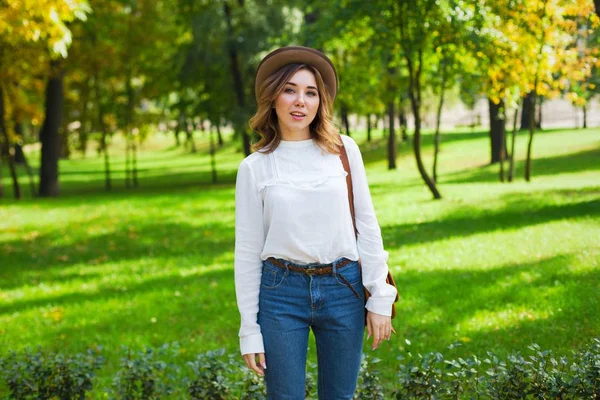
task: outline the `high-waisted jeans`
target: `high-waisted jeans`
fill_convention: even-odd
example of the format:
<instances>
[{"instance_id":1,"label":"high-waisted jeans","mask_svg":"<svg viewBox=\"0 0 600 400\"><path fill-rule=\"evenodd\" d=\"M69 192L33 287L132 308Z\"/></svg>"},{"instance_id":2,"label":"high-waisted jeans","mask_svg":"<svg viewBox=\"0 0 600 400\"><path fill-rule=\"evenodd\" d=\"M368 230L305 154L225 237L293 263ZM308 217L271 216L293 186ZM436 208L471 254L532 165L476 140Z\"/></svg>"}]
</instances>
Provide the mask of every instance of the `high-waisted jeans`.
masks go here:
<instances>
[{"instance_id":1,"label":"high-waisted jeans","mask_svg":"<svg viewBox=\"0 0 600 400\"><path fill-rule=\"evenodd\" d=\"M320 400L333 400L352 399L356 388L361 359L365 318L364 294L358 262L353 261L337 269L337 265L345 259L341 258L331 264L333 271L331 275L308 275L290 270L287 266L320 268L320 264L299 265L285 260L278 260L286 265L286 269L273 265L269 260L263 261L258 319L263 337L267 367L265 374L268 399L287 400L303 400L305 396L306 365L309 329L312 328L316 341L318 365L318 395ZM349 288L340 275L355 289Z\"/></svg>"}]
</instances>

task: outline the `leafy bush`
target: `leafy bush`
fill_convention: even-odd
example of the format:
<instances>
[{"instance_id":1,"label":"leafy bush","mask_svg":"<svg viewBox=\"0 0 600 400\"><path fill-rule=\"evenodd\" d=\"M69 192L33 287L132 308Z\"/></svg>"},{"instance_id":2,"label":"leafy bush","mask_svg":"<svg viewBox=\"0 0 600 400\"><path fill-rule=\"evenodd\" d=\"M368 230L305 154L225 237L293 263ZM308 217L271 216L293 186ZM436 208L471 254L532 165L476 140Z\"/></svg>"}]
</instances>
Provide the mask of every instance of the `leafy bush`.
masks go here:
<instances>
[{"instance_id":1,"label":"leafy bush","mask_svg":"<svg viewBox=\"0 0 600 400\"><path fill-rule=\"evenodd\" d=\"M577 352L572 352L572 357L554 357L551 352L532 343L526 355L512 354L503 359L489 351L483 359L473 356L465 358L447 359L439 352L413 355L409 350L410 342L406 341L407 349L399 358L395 383L387 391L381 383L378 370L380 359L363 356L355 400L408 399L557 399L564 400L587 399L600 399L600 339L594 339L592 343ZM104 389L108 397L125 400L170 398L255 400L266 398L264 379L245 367L237 354L226 354L224 349L209 351L198 355L195 360L188 362L193 376L186 378L172 358L179 355L179 347L174 344L137 352L124 347L125 355L121 360L120 369L114 377L111 388ZM20 354L12 352L0 360L1 375L12 399L83 399L92 391L95 371L103 364L104 359L92 351L72 356L26 350ZM314 398L316 390L316 365L310 362L307 366L306 398ZM449 348L456 348L461 343L453 343Z\"/></svg>"},{"instance_id":2,"label":"leafy bush","mask_svg":"<svg viewBox=\"0 0 600 400\"><path fill-rule=\"evenodd\" d=\"M167 358L178 355L179 346L175 343L171 345L166 344L157 350L148 348L143 351L134 351L123 345L123 350L126 354L121 360L120 366L121 368L116 374L113 380L111 393L113 398L117 398L121 400L133 400L142 399L147 400L160 399L164 398L173 392L174 384L178 377L179 367L173 363L169 363L158 358Z\"/></svg>"},{"instance_id":3,"label":"leafy bush","mask_svg":"<svg viewBox=\"0 0 600 400\"><path fill-rule=\"evenodd\" d=\"M266 389L263 377L258 375L247 367L242 367L242 377L239 384L240 400L259 400L266 399Z\"/></svg>"},{"instance_id":4,"label":"leafy bush","mask_svg":"<svg viewBox=\"0 0 600 400\"><path fill-rule=\"evenodd\" d=\"M188 363L195 375L195 379L188 383L188 392L191 399L196 400L206 399L223 400L230 398L232 383L228 377L231 365L231 363L223 360L223 356L225 352L224 348L213 351L208 351L197 356L196 360Z\"/></svg>"},{"instance_id":5,"label":"leafy bush","mask_svg":"<svg viewBox=\"0 0 600 400\"><path fill-rule=\"evenodd\" d=\"M0 367L2 376L10 390L10 398L17 399L85 399L86 393L92 391L92 382L95 370L99 369L103 362L103 358L90 350L84 354L79 353L72 356L54 353L47 353L40 350L34 352L29 348L21 353L11 352L6 358L0 359Z\"/></svg>"},{"instance_id":6,"label":"leafy bush","mask_svg":"<svg viewBox=\"0 0 600 400\"><path fill-rule=\"evenodd\" d=\"M381 360L377 358L372 358L368 355L364 355L361 361L361 365L359 374L359 378L357 388L355 395L355 399L360 400L385 400L385 392L379 378L379 373L376 368L376 364L380 362Z\"/></svg>"}]
</instances>

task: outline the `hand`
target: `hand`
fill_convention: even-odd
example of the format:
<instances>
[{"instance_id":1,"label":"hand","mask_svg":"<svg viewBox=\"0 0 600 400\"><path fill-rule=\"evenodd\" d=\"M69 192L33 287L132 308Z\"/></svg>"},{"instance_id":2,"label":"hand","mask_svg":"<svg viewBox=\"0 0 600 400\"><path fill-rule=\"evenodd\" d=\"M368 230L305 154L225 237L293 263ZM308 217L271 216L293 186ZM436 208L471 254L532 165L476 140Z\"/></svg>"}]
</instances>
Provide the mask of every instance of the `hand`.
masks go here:
<instances>
[{"instance_id":1,"label":"hand","mask_svg":"<svg viewBox=\"0 0 600 400\"><path fill-rule=\"evenodd\" d=\"M247 367L254 371L259 375L264 376L264 369L267 369L265 358L265 353L252 353L243 355L243 357ZM258 357L258 363L256 362Z\"/></svg>"},{"instance_id":2,"label":"hand","mask_svg":"<svg viewBox=\"0 0 600 400\"><path fill-rule=\"evenodd\" d=\"M383 340L389 340L392 332L396 333L391 325L391 317L382 315L367 311L367 315L366 319L367 323L367 333L368 331L367 339L373 336L372 350L376 350Z\"/></svg>"}]
</instances>

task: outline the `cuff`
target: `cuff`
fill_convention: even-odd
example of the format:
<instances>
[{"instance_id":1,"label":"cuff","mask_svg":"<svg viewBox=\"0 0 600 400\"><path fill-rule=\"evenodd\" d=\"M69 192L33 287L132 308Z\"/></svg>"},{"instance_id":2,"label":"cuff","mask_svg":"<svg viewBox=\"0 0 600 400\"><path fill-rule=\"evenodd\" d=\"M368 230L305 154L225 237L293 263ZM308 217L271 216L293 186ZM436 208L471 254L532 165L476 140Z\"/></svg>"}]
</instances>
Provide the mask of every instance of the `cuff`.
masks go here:
<instances>
[{"instance_id":1,"label":"cuff","mask_svg":"<svg viewBox=\"0 0 600 400\"><path fill-rule=\"evenodd\" d=\"M264 353L264 349L263 338L261 333L257 333L249 335L240 337L240 347L242 355L255 353Z\"/></svg>"},{"instance_id":2,"label":"cuff","mask_svg":"<svg viewBox=\"0 0 600 400\"><path fill-rule=\"evenodd\" d=\"M392 312L392 305L394 302L395 297L387 298L375 298L371 296L366 303L365 308L369 311L378 314L386 316L391 316Z\"/></svg>"}]
</instances>

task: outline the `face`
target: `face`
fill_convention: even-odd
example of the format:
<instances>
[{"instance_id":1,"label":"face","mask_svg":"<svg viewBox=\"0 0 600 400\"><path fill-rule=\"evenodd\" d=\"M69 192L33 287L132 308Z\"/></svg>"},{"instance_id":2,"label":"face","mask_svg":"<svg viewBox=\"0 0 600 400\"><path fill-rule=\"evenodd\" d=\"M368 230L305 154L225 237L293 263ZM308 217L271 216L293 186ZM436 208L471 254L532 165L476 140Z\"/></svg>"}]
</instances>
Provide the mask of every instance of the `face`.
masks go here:
<instances>
[{"instance_id":1,"label":"face","mask_svg":"<svg viewBox=\"0 0 600 400\"><path fill-rule=\"evenodd\" d=\"M320 104L320 100L315 77L311 70L303 69L296 72L285 85L282 91L275 100L275 108L278 119L279 127L283 140L298 140L310 138L310 131L309 126L316 116Z\"/></svg>"}]
</instances>

